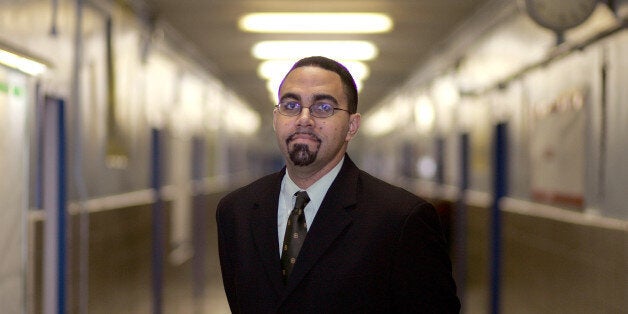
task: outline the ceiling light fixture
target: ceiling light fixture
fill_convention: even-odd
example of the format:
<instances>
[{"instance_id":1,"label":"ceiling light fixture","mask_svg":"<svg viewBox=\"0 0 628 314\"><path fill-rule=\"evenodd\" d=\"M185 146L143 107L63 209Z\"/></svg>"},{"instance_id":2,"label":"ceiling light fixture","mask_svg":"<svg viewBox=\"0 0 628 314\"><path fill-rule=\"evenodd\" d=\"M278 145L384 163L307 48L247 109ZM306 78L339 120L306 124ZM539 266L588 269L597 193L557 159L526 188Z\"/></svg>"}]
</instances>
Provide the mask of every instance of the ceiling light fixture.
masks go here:
<instances>
[{"instance_id":1,"label":"ceiling light fixture","mask_svg":"<svg viewBox=\"0 0 628 314\"><path fill-rule=\"evenodd\" d=\"M285 13L270 12L266 13L253 13L242 16L238 22L240 29L249 32L274 33L380 33L391 31L393 24L391 18L384 14L380 13Z\"/></svg>"},{"instance_id":2,"label":"ceiling light fixture","mask_svg":"<svg viewBox=\"0 0 628 314\"><path fill-rule=\"evenodd\" d=\"M252 53L254 57L262 60L277 59L298 59L309 56L318 55L323 56L337 60L355 60L364 61L374 59L378 53L377 47L369 41L346 41L339 40L335 41L263 41L254 45L252 49Z\"/></svg>"},{"instance_id":3,"label":"ceiling light fixture","mask_svg":"<svg viewBox=\"0 0 628 314\"><path fill-rule=\"evenodd\" d=\"M42 73L47 69L46 65L42 63L26 57L21 56L17 54L6 50L0 49L0 64L19 70L30 75L36 76Z\"/></svg>"}]
</instances>

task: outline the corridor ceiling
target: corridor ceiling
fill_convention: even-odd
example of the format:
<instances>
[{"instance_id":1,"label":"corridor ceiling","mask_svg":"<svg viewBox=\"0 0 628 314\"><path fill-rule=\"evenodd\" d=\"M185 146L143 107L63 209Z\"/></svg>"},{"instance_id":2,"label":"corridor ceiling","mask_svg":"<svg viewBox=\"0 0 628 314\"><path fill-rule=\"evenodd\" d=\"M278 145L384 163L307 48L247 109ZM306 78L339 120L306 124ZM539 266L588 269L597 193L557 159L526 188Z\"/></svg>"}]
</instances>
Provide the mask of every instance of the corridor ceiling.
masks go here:
<instances>
[{"instance_id":1,"label":"corridor ceiling","mask_svg":"<svg viewBox=\"0 0 628 314\"><path fill-rule=\"evenodd\" d=\"M251 50L254 44L263 40L369 40L377 46L379 53L376 59L366 62L370 69L370 74L359 94L359 112L366 112L410 77L422 63L439 51L446 39L469 17L490 1L487 0L312 0L143 0L144 9L160 23L167 25L185 41L190 43L197 56L204 60L211 71L254 109L266 116L265 112L271 112L273 104L264 80L257 76L257 68L261 61L252 56ZM242 15L254 12L375 12L386 13L392 18L394 25L392 32L380 34L327 34L323 35L246 33L238 29L238 20Z\"/></svg>"}]
</instances>

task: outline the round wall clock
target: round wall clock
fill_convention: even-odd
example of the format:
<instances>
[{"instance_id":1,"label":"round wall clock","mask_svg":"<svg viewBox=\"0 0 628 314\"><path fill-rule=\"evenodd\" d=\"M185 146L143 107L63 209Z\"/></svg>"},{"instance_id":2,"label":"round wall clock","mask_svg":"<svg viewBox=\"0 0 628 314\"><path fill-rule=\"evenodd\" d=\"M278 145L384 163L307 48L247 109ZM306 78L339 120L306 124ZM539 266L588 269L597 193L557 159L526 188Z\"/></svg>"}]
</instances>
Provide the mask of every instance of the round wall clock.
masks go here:
<instances>
[{"instance_id":1,"label":"round wall clock","mask_svg":"<svg viewBox=\"0 0 628 314\"><path fill-rule=\"evenodd\" d=\"M588 18L593 12L597 4L598 0L525 0L525 8L531 18L540 25L556 32L561 33L568 29L578 26Z\"/></svg>"}]
</instances>

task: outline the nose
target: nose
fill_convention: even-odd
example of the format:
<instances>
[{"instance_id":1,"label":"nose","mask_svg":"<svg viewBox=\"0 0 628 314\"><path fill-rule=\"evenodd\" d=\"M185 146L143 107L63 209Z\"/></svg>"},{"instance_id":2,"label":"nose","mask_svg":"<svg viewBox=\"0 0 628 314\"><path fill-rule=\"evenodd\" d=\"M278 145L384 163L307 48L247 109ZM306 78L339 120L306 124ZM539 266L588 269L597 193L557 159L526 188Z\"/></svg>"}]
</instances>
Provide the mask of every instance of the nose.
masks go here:
<instances>
[{"instance_id":1,"label":"nose","mask_svg":"<svg viewBox=\"0 0 628 314\"><path fill-rule=\"evenodd\" d=\"M303 107L298 117L297 121L297 125L302 126L307 126L312 125L313 121L313 118L310 113L310 109L306 107Z\"/></svg>"}]
</instances>

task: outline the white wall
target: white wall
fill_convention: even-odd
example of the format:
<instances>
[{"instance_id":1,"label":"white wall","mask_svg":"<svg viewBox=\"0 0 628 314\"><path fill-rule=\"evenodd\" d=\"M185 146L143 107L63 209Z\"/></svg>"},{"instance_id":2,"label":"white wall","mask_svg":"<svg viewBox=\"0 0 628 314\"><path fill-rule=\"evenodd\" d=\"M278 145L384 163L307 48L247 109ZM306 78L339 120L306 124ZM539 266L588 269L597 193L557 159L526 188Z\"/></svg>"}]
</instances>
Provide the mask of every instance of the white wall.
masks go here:
<instances>
[{"instance_id":1,"label":"white wall","mask_svg":"<svg viewBox=\"0 0 628 314\"><path fill-rule=\"evenodd\" d=\"M0 65L0 178L0 242L0 251L3 255L0 259L0 301L2 313L21 313L25 303L25 256L26 248L25 225L25 217L28 207L28 139L27 126L28 98L32 92L27 87L27 77Z\"/></svg>"}]
</instances>

